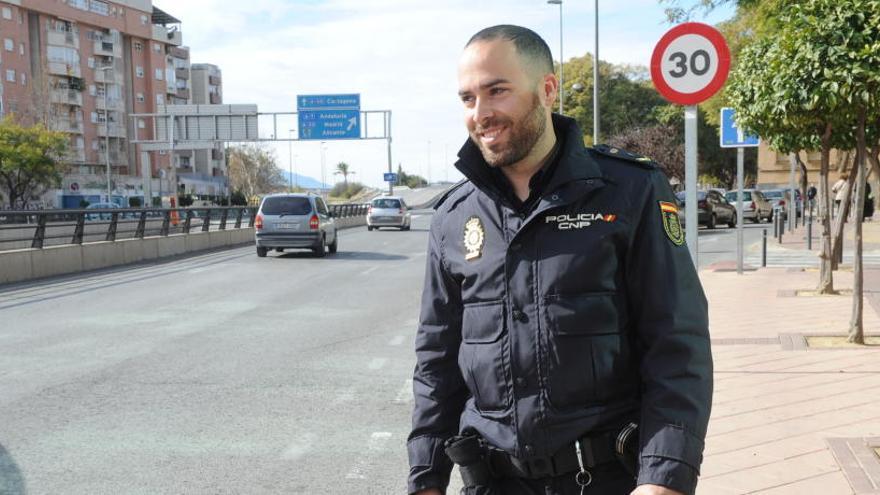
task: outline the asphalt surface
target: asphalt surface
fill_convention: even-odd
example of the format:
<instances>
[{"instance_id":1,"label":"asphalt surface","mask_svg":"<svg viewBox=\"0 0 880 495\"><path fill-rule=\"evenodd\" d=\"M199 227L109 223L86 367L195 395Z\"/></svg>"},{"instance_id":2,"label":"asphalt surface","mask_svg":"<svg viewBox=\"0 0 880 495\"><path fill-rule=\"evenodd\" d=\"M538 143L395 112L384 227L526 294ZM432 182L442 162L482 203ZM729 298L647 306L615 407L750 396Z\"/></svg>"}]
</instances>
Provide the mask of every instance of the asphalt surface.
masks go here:
<instances>
[{"instance_id":1,"label":"asphalt surface","mask_svg":"<svg viewBox=\"0 0 880 495\"><path fill-rule=\"evenodd\" d=\"M698 263L701 270L711 265L723 262L737 262L737 229L728 227L724 225L711 230L701 226L698 231ZM768 233L768 243L773 243L773 224L764 222L757 225L747 220L744 224L744 263L748 265L749 246L759 248L762 237L762 231L766 229Z\"/></svg>"},{"instance_id":2,"label":"asphalt surface","mask_svg":"<svg viewBox=\"0 0 880 495\"><path fill-rule=\"evenodd\" d=\"M410 425L413 346L424 268L429 216L414 217L412 231L349 229L340 232L340 253L318 260L305 251L257 257L253 247L0 289L0 494L111 494L404 493L407 468L405 441Z\"/></svg>"},{"instance_id":3,"label":"asphalt surface","mask_svg":"<svg viewBox=\"0 0 880 495\"><path fill-rule=\"evenodd\" d=\"M429 213L417 211L411 232L358 228L340 231L340 252L319 260L304 250L257 259L253 246L174 260L0 289L0 494L115 494L404 493L407 468L405 441L410 426L412 353L424 267ZM735 258L736 229L700 230L701 266ZM746 226L746 245L760 239L762 225Z\"/></svg>"}]
</instances>

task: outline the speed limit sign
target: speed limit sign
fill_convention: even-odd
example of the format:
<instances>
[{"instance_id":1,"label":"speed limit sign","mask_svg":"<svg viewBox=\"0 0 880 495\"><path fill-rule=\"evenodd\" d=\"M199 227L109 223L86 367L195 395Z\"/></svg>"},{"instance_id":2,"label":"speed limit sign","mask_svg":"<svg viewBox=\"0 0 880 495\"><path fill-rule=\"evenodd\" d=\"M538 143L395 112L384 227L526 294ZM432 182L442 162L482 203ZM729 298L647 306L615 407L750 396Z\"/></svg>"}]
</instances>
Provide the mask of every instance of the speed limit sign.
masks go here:
<instances>
[{"instance_id":1,"label":"speed limit sign","mask_svg":"<svg viewBox=\"0 0 880 495\"><path fill-rule=\"evenodd\" d=\"M706 100L718 92L724 84L728 75L730 66L730 52L722 34L711 26L700 23L685 23L674 27L663 36L654 49L651 62L651 75L655 86L662 96L671 102L682 105L695 105Z\"/></svg>"}]
</instances>

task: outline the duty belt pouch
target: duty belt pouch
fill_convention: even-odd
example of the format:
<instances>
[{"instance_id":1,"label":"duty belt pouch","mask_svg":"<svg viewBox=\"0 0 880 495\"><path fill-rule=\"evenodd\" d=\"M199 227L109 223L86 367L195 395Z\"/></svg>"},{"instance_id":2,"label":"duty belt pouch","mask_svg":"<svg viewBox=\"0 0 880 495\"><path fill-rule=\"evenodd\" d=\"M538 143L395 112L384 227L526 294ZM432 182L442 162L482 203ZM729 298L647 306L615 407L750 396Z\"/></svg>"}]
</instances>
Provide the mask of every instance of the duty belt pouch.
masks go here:
<instances>
[{"instance_id":1,"label":"duty belt pouch","mask_svg":"<svg viewBox=\"0 0 880 495\"><path fill-rule=\"evenodd\" d=\"M465 488L482 487L488 487L494 482L490 470L489 465L485 457L486 448L481 438L476 432L466 431L461 435L452 437L445 442L445 451L450 460L459 466L461 476Z\"/></svg>"},{"instance_id":2,"label":"duty belt pouch","mask_svg":"<svg viewBox=\"0 0 880 495\"><path fill-rule=\"evenodd\" d=\"M614 447L615 455L627 471L633 478L637 478L639 467L639 438L638 425L635 423L629 423L617 434Z\"/></svg>"}]
</instances>

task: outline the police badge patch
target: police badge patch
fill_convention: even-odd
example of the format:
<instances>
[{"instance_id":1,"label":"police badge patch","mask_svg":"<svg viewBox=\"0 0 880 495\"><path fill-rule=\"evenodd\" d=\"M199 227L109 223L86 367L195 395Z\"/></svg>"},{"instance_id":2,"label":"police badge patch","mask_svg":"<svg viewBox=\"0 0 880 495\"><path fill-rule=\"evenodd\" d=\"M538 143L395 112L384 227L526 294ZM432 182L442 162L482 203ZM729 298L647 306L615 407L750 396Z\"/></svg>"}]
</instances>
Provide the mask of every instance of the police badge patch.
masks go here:
<instances>
[{"instance_id":1,"label":"police badge patch","mask_svg":"<svg viewBox=\"0 0 880 495\"><path fill-rule=\"evenodd\" d=\"M659 204L664 230L667 236L675 245L680 246L684 244L685 240L684 232L682 228L678 214L678 207L673 203L660 201Z\"/></svg>"},{"instance_id":2,"label":"police badge patch","mask_svg":"<svg viewBox=\"0 0 880 495\"><path fill-rule=\"evenodd\" d=\"M465 224L463 237L465 250L466 251L465 258L468 262L480 258L485 240L485 231L480 218L472 215Z\"/></svg>"}]
</instances>

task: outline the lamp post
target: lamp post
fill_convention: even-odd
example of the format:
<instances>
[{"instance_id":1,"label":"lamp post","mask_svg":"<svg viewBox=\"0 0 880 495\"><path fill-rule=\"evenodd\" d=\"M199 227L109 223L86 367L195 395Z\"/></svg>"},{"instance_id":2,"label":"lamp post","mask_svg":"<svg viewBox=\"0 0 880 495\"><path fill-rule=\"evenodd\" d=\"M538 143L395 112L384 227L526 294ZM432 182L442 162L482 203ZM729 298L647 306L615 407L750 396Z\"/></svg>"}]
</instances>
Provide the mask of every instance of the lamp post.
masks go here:
<instances>
[{"instance_id":1,"label":"lamp post","mask_svg":"<svg viewBox=\"0 0 880 495\"><path fill-rule=\"evenodd\" d=\"M322 196L326 201L326 187L325 164L325 160L326 142L322 141L320 142L321 149L321 186Z\"/></svg>"},{"instance_id":2,"label":"lamp post","mask_svg":"<svg viewBox=\"0 0 880 495\"><path fill-rule=\"evenodd\" d=\"M562 0L547 0L547 4L559 5L560 38L560 73L559 96L559 111L560 115L564 115L563 107L564 93L564 68L563 45L563 29L562 6Z\"/></svg>"},{"instance_id":3,"label":"lamp post","mask_svg":"<svg viewBox=\"0 0 880 495\"><path fill-rule=\"evenodd\" d=\"M105 154L106 176L107 198L108 203L112 202L111 197L112 193L111 188L111 171L109 151L109 110L107 102L108 85L107 80L108 76L106 71L111 71L115 68L111 65L102 67L97 70L104 72L104 89L103 93L105 120ZM161 178L160 180L160 188L161 186Z\"/></svg>"},{"instance_id":4,"label":"lamp post","mask_svg":"<svg viewBox=\"0 0 880 495\"><path fill-rule=\"evenodd\" d=\"M595 0L595 50L593 65L593 88L594 92L593 99L594 121L593 136L593 144L594 146L598 144L599 136L599 93L598 89L599 87L599 18L598 20L599 13L598 8L599 0Z\"/></svg>"},{"instance_id":5,"label":"lamp post","mask_svg":"<svg viewBox=\"0 0 880 495\"><path fill-rule=\"evenodd\" d=\"M290 180L289 180L291 192L294 192L294 187L298 187L298 182L296 179L296 175L294 171L293 159L292 146L293 138L292 133L296 132L296 128L292 129L289 129L289 138L290 136L289 145L289 164Z\"/></svg>"}]
</instances>

